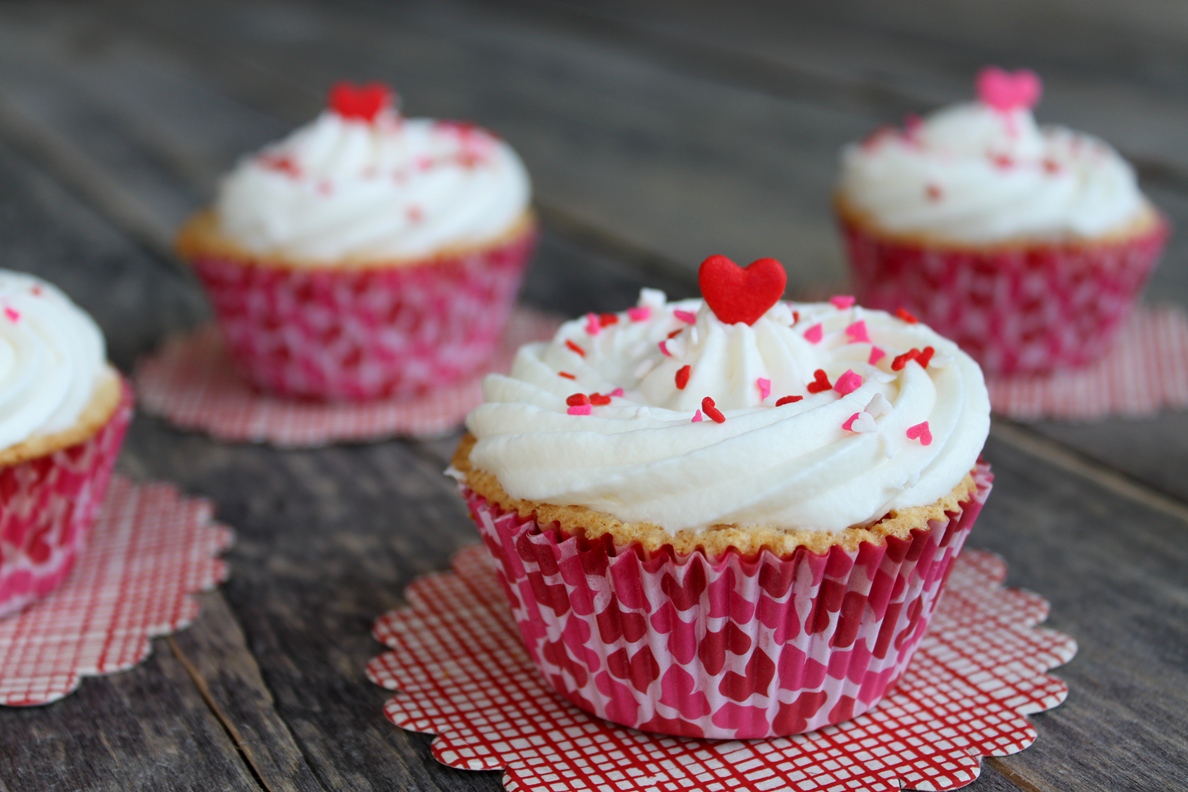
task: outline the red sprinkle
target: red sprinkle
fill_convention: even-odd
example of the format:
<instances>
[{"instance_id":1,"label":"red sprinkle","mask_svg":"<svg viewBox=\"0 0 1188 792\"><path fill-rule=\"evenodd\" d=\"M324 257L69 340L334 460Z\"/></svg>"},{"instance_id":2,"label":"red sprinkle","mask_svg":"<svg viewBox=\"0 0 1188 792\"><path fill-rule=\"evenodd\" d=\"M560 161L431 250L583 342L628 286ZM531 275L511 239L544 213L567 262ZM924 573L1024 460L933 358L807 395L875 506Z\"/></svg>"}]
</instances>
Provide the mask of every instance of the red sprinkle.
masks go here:
<instances>
[{"instance_id":1,"label":"red sprinkle","mask_svg":"<svg viewBox=\"0 0 1188 792\"><path fill-rule=\"evenodd\" d=\"M1062 170L1062 167L1059 162L1051 159L1044 159L1042 164L1045 172L1051 175L1059 174Z\"/></svg>"},{"instance_id":2,"label":"red sprinkle","mask_svg":"<svg viewBox=\"0 0 1188 792\"><path fill-rule=\"evenodd\" d=\"M301 171L296 162L286 155L266 154L259 157L259 161L260 165L268 169L280 171L291 177L296 178L300 177Z\"/></svg>"},{"instance_id":3,"label":"red sprinkle","mask_svg":"<svg viewBox=\"0 0 1188 792\"><path fill-rule=\"evenodd\" d=\"M38 285L33 285L30 290L33 295L38 296L42 295L42 288Z\"/></svg>"},{"instance_id":4,"label":"red sprinkle","mask_svg":"<svg viewBox=\"0 0 1188 792\"><path fill-rule=\"evenodd\" d=\"M814 382L808 384L807 388L808 392L812 394L824 392L832 389L833 385L830 382L826 373L823 369L817 369L814 373Z\"/></svg>"},{"instance_id":5,"label":"red sprinkle","mask_svg":"<svg viewBox=\"0 0 1188 792\"><path fill-rule=\"evenodd\" d=\"M707 396L702 400L702 409L707 417L717 423L724 423L726 419L722 412L717 408L713 399Z\"/></svg>"},{"instance_id":6,"label":"red sprinkle","mask_svg":"<svg viewBox=\"0 0 1188 792\"><path fill-rule=\"evenodd\" d=\"M372 122L383 109L394 106L393 93L387 86L377 82L357 86L348 82L339 82L332 87L328 99L328 105L331 110L343 118Z\"/></svg>"},{"instance_id":7,"label":"red sprinkle","mask_svg":"<svg viewBox=\"0 0 1188 792\"><path fill-rule=\"evenodd\" d=\"M683 390L687 385L691 372L691 365L684 365L675 373L675 382L677 389Z\"/></svg>"},{"instance_id":8,"label":"red sprinkle","mask_svg":"<svg viewBox=\"0 0 1188 792\"><path fill-rule=\"evenodd\" d=\"M778 399L775 406L777 407L801 401L804 397L800 395L788 395L790 396L785 396Z\"/></svg>"},{"instance_id":9,"label":"red sprinkle","mask_svg":"<svg viewBox=\"0 0 1188 792\"><path fill-rule=\"evenodd\" d=\"M605 395L595 392L589 396L589 401L592 406L605 406L611 404L611 398L609 395Z\"/></svg>"},{"instance_id":10,"label":"red sprinkle","mask_svg":"<svg viewBox=\"0 0 1188 792\"><path fill-rule=\"evenodd\" d=\"M792 326L799 322L800 317L799 312L794 310L792 313Z\"/></svg>"},{"instance_id":11,"label":"red sprinkle","mask_svg":"<svg viewBox=\"0 0 1188 792\"><path fill-rule=\"evenodd\" d=\"M938 201L943 197L943 193L941 189L938 185L930 183L926 187L926 194L929 200L934 201Z\"/></svg>"},{"instance_id":12,"label":"red sprinkle","mask_svg":"<svg viewBox=\"0 0 1188 792\"><path fill-rule=\"evenodd\" d=\"M905 309L901 307L896 310L895 315L900 319L910 324L914 324L919 322L919 319Z\"/></svg>"},{"instance_id":13,"label":"red sprinkle","mask_svg":"<svg viewBox=\"0 0 1188 792\"><path fill-rule=\"evenodd\" d=\"M891 367L893 371L899 371L903 369L909 361L916 359L920 354L920 350L913 348L908 351L897 356L893 360Z\"/></svg>"},{"instance_id":14,"label":"red sprinkle","mask_svg":"<svg viewBox=\"0 0 1188 792\"><path fill-rule=\"evenodd\" d=\"M571 373L563 371L558 372L558 374L561 377L572 380L576 380L576 376Z\"/></svg>"},{"instance_id":15,"label":"red sprinkle","mask_svg":"<svg viewBox=\"0 0 1188 792\"><path fill-rule=\"evenodd\" d=\"M927 368L935 352L935 348L928 346L916 357L916 362L923 368Z\"/></svg>"},{"instance_id":16,"label":"red sprinkle","mask_svg":"<svg viewBox=\"0 0 1188 792\"><path fill-rule=\"evenodd\" d=\"M567 339L565 343L568 348L580 356L585 357L585 351L579 346L571 340Z\"/></svg>"},{"instance_id":17,"label":"red sprinkle","mask_svg":"<svg viewBox=\"0 0 1188 792\"><path fill-rule=\"evenodd\" d=\"M420 207L416 206L408 207L407 214L410 221L414 223L420 223L424 218L424 212Z\"/></svg>"},{"instance_id":18,"label":"red sprinkle","mask_svg":"<svg viewBox=\"0 0 1188 792\"><path fill-rule=\"evenodd\" d=\"M619 319L618 315L613 313L600 313L599 318L600 324L604 327L618 323Z\"/></svg>"},{"instance_id":19,"label":"red sprinkle","mask_svg":"<svg viewBox=\"0 0 1188 792\"><path fill-rule=\"evenodd\" d=\"M667 336L668 339L671 339L683 332L683 328L679 328L670 332Z\"/></svg>"},{"instance_id":20,"label":"red sprinkle","mask_svg":"<svg viewBox=\"0 0 1188 792\"><path fill-rule=\"evenodd\" d=\"M566 398L566 404L569 406L577 406L588 405L592 402L584 393L575 393Z\"/></svg>"},{"instance_id":21,"label":"red sprinkle","mask_svg":"<svg viewBox=\"0 0 1188 792\"><path fill-rule=\"evenodd\" d=\"M1015 161L1010 156L1000 153L991 155L991 162L997 167L1004 170L1014 167Z\"/></svg>"}]
</instances>

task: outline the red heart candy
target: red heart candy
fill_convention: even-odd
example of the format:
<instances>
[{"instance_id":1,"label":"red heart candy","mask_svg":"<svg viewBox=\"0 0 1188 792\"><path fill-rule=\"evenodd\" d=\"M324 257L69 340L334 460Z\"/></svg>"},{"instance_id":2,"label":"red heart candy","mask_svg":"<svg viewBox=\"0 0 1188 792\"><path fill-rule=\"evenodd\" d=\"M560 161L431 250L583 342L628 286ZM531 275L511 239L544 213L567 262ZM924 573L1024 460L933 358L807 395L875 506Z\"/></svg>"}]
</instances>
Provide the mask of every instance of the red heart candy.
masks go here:
<instances>
[{"instance_id":1,"label":"red heart candy","mask_svg":"<svg viewBox=\"0 0 1188 792\"><path fill-rule=\"evenodd\" d=\"M381 111L392 106L394 95L390 88L378 82L359 86L346 82L338 82L331 89L328 100L328 107L342 118L372 122Z\"/></svg>"},{"instance_id":2,"label":"red heart candy","mask_svg":"<svg viewBox=\"0 0 1188 792\"><path fill-rule=\"evenodd\" d=\"M828 391L834 387L830 382L826 373L823 369L817 369L814 373L814 382L807 384L807 391L812 394Z\"/></svg>"},{"instance_id":3,"label":"red heart candy","mask_svg":"<svg viewBox=\"0 0 1188 792\"><path fill-rule=\"evenodd\" d=\"M725 324L744 323L751 326L761 317L782 297L786 283L786 274L781 264L773 258L758 259L742 269L726 256L716 255L708 258L700 265L698 277L700 289L705 300L717 318Z\"/></svg>"},{"instance_id":4,"label":"red heart candy","mask_svg":"<svg viewBox=\"0 0 1188 792\"><path fill-rule=\"evenodd\" d=\"M928 422L924 422L912 426L907 429L906 434L909 439L918 440L923 446L927 446L932 443L933 439Z\"/></svg>"},{"instance_id":5,"label":"red heart candy","mask_svg":"<svg viewBox=\"0 0 1188 792\"><path fill-rule=\"evenodd\" d=\"M1000 112L1007 112L1017 108L1030 109L1038 103L1042 92L1042 84L1038 76L1032 71L1022 69L1011 74L997 67L988 67L981 70L977 76L976 85L979 98L983 103Z\"/></svg>"}]
</instances>

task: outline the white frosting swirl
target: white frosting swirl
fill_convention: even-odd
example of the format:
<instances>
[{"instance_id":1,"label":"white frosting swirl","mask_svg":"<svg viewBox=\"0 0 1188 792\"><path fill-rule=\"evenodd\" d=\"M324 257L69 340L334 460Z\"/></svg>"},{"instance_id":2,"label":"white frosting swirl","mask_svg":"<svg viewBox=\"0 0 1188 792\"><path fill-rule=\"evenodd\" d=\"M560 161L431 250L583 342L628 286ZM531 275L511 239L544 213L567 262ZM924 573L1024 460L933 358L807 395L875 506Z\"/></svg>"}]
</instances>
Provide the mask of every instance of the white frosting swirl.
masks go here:
<instances>
[{"instance_id":1,"label":"white frosting swirl","mask_svg":"<svg viewBox=\"0 0 1188 792\"><path fill-rule=\"evenodd\" d=\"M989 399L979 366L955 345L922 324L909 324L882 312L828 304L778 303L753 325L721 323L699 299L665 304L662 294L645 292L640 301L651 311L648 319L634 322L627 313L605 328L589 317L562 325L553 341L522 347L509 376L489 375L483 382L485 403L469 415L466 425L478 440L470 455L473 466L492 473L511 497L553 504L586 506L626 521L650 523L671 531L721 524L832 531L876 521L892 509L928 505L949 494L973 468L989 430ZM819 368L836 388L847 370L862 380L852 392L807 392ZM926 369L914 361L893 372L896 355L930 346L936 350ZM604 406L569 408L570 394L608 394L623 389ZM707 395L713 399L726 421L691 421ZM927 445L908 437L908 429L927 421L933 441ZM678 371L690 367L685 389L677 388ZM799 402L775 406L781 396L804 396ZM874 345L886 354L871 364ZM860 418L848 429L842 427L857 413Z\"/></svg>"},{"instance_id":2,"label":"white frosting swirl","mask_svg":"<svg viewBox=\"0 0 1188 792\"><path fill-rule=\"evenodd\" d=\"M0 269L0 449L8 448L36 436L52 434L71 428L91 400L106 366L105 344L101 332L91 317L54 286L29 275Z\"/></svg>"},{"instance_id":3,"label":"white frosting swirl","mask_svg":"<svg viewBox=\"0 0 1188 792\"><path fill-rule=\"evenodd\" d=\"M847 146L842 155L841 193L846 203L869 216L881 229L892 232L926 233L957 241L981 243L1020 238L1096 237L1120 230L1140 217L1148 205L1140 192L1133 169L1111 146L1091 136L1056 126L1038 127L1030 111L1022 108L1001 112L978 102L944 109L905 130L882 130L862 144Z\"/></svg>"},{"instance_id":4,"label":"white frosting swirl","mask_svg":"<svg viewBox=\"0 0 1188 792\"><path fill-rule=\"evenodd\" d=\"M242 160L222 182L215 207L223 233L252 253L283 255L296 263L325 264L345 259L366 260L416 258L445 248L490 242L509 230L530 204L530 184L523 163L508 145L485 131L469 125L423 119L404 119L391 110L384 110L372 121L347 119L329 110L278 143Z\"/></svg>"}]
</instances>

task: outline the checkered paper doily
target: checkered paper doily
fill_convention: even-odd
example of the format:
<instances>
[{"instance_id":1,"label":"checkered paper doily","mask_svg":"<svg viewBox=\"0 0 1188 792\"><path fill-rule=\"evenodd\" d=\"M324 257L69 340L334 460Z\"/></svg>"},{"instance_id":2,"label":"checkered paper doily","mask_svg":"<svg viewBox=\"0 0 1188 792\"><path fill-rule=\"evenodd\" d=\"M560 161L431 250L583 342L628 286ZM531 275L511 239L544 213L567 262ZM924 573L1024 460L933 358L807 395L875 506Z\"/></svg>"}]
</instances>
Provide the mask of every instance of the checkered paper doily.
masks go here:
<instances>
[{"instance_id":1,"label":"checkered paper doily","mask_svg":"<svg viewBox=\"0 0 1188 792\"><path fill-rule=\"evenodd\" d=\"M841 725L790 738L720 742L664 737L619 727L584 713L552 693L530 662L483 547L471 547L455 556L453 571L416 580L405 593L411 605L386 613L373 625L374 636L393 650L370 662L367 675L376 684L400 692L385 705L385 716L407 730L435 734L432 755L451 768L504 771L503 784L511 792L591 792L602 790L822 792L956 789L979 776L981 757L1010 755L1026 748L1038 737L1025 715L1053 708L1067 697L1067 685L1044 672L1071 660L1077 648L1072 638L1034 626L1047 617L1048 603L1034 594L1002 588L1006 563L989 553L968 550L960 556L930 628L903 679L875 710Z\"/></svg>"},{"instance_id":2,"label":"checkered paper doily","mask_svg":"<svg viewBox=\"0 0 1188 792\"><path fill-rule=\"evenodd\" d=\"M1071 420L1095 420L1113 416L1134 417L1151 416L1166 408L1181 409L1188 407L1188 316L1180 308L1169 306L1139 306L1105 355L1097 362L1085 368L1060 372L1044 377L997 378L987 381L994 412L1020 420L1035 420L1049 418Z\"/></svg>"},{"instance_id":3,"label":"checkered paper doily","mask_svg":"<svg viewBox=\"0 0 1188 792\"><path fill-rule=\"evenodd\" d=\"M210 502L181 496L174 486L158 483L136 484L116 474L86 547L65 583L55 592L21 612L0 621L0 705L23 706L47 704L74 692L84 676L107 674L131 668L146 659L151 649L150 638L175 632L191 624L198 617L199 605L193 594L210 589L227 578L227 566L217 555L231 546L231 529L213 522Z\"/></svg>"},{"instance_id":4,"label":"checkered paper doily","mask_svg":"<svg viewBox=\"0 0 1188 792\"><path fill-rule=\"evenodd\" d=\"M254 390L235 373L216 326L206 325L170 340L159 350L140 361L133 377L141 409L182 428L202 431L222 440L234 442L262 442L281 447L314 447L332 443L379 440L398 435L424 437L443 434L457 427L468 412L482 402L480 376L412 400L326 403L279 398ZM512 315L490 370L507 371L519 345L551 337L562 320L518 306Z\"/></svg>"}]
</instances>

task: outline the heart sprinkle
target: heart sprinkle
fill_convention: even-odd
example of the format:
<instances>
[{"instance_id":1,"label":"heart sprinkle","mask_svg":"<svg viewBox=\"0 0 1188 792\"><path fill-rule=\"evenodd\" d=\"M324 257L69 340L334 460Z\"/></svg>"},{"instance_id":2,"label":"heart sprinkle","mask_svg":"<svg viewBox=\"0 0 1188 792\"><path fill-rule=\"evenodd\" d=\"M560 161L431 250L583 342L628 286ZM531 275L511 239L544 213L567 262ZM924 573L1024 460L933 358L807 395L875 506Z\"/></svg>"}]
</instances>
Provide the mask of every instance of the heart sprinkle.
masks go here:
<instances>
[{"instance_id":1,"label":"heart sprinkle","mask_svg":"<svg viewBox=\"0 0 1188 792\"><path fill-rule=\"evenodd\" d=\"M668 348L667 344L667 340L659 342L658 346L662 354L666 356L671 357L671 353Z\"/></svg>"},{"instance_id":2,"label":"heart sprinkle","mask_svg":"<svg viewBox=\"0 0 1188 792\"><path fill-rule=\"evenodd\" d=\"M611 391L610 396L613 397L620 398L624 396L624 391L622 387L618 387Z\"/></svg>"},{"instance_id":3,"label":"heart sprinkle","mask_svg":"<svg viewBox=\"0 0 1188 792\"><path fill-rule=\"evenodd\" d=\"M1031 70L1021 70L1011 73L997 67L986 67L979 72L976 78L976 88L980 101L999 112L1008 112L1018 109L1029 110L1037 104L1042 94L1042 84L1039 77Z\"/></svg>"},{"instance_id":4,"label":"heart sprinkle","mask_svg":"<svg viewBox=\"0 0 1188 792\"><path fill-rule=\"evenodd\" d=\"M589 395L589 401L592 406L605 406L611 404L611 397L608 395L604 395L596 392Z\"/></svg>"},{"instance_id":5,"label":"heart sprinkle","mask_svg":"<svg viewBox=\"0 0 1188 792\"><path fill-rule=\"evenodd\" d=\"M868 360L869 365L874 365L886 355L884 350L877 346L872 346L872 348Z\"/></svg>"},{"instance_id":6,"label":"heart sprinkle","mask_svg":"<svg viewBox=\"0 0 1188 792\"><path fill-rule=\"evenodd\" d=\"M915 324L919 322L919 319L905 309L901 307L896 310L895 315L896 317L909 324Z\"/></svg>"},{"instance_id":7,"label":"heart sprinkle","mask_svg":"<svg viewBox=\"0 0 1188 792\"><path fill-rule=\"evenodd\" d=\"M20 320L21 316L20 312L9 306L4 307L4 314L11 322L15 323Z\"/></svg>"},{"instance_id":8,"label":"heart sprinkle","mask_svg":"<svg viewBox=\"0 0 1188 792\"><path fill-rule=\"evenodd\" d=\"M924 446L931 445L933 438L929 427L928 420L907 428L906 435L909 439L918 440Z\"/></svg>"},{"instance_id":9,"label":"heart sprinkle","mask_svg":"<svg viewBox=\"0 0 1188 792\"><path fill-rule=\"evenodd\" d=\"M674 316L678 319L688 324L696 324L696 313L678 309L674 311Z\"/></svg>"},{"instance_id":10,"label":"heart sprinkle","mask_svg":"<svg viewBox=\"0 0 1188 792\"><path fill-rule=\"evenodd\" d=\"M839 376L833 387L835 391L844 396L858 389L863 383L863 378L851 370L847 369L843 374Z\"/></svg>"},{"instance_id":11,"label":"heart sprinkle","mask_svg":"<svg viewBox=\"0 0 1188 792\"><path fill-rule=\"evenodd\" d=\"M597 315L593 313L588 313L586 316L586 321L585 330L588 335L595 336L600 332L602 326Z\"/></svg>"},{"instance_id":12,"label":"heart sprinkle","mask_svg":"<svg viewBox=\"0 0 1188 792\"><path fill-rule=\"evenodd\" d=\"M756 382L760 395L761 401L766 399L770 396L771 390L771 383L770 379L759 377Z\"/></svg>"},{"instance_id":13,"label":"heart sprinkle","mask_svg":"<svg viewBox=\"0 0 1188 792\"><path fill-rule=\"evenodd\" d=\"M823 330L822 325L818 323L807 329L803 336L808 342L815 344L819 343L823 337Z\"/></svg>"},{"instance_id":14,"label":"heart sprinkle","mask_svg":"<svg viewBox=\"0 0 1188 792\"><path fill-rule=\"evenodd\" d=\"M706 303L720 321L726 324L742 323L752 325L777 303L783 294L786 284L786 274L781 264L773 258L758 259L743 269L725 256L715 255L704 260L700 266L698 276L699 286Z\"/></svg>"},{"instance_id":15,"label":"heart sprinkle","mask_svg":"<svg viewBox=\"0 0 1188 792\"><path fill-rule=\"evenodd\" d=\"M335 113L346 120L358 120L370 123L384 110L394 106L394 94L389 88L381 83L375 82L359 86L346 82L338 82L331 89L328 99L328 106Z\"/></svg>"},{"instance_id":16,"label":"heart sprinkle","mask_svg":"<svg viewBox=\"0 0 1188 792\"><path fill-rule=\"evenodd\" d=\"M558 374L561 377L571 380L576 380L576 376L571 373L563 371L559 371Z\"/></svg>"},{"instance_id":17,"label":"heart sprinkle","mask_svg":"<svg viewBox=\"0 0 1188 792\"><path fill-rule=\"evenodd\" d=\"M859 412L852 415L842 426L843 430L850 431L856 433L866 433L878 431L873 416L865 412Z\"/></svg>"},{"instance_id":18,"label":"heart sprinkle","mask_svg":"<svg viewBox=\"0 0 1188 792\"><path fill-rule=\"evenodd\" d=\"M870 343L871 340L864 320L858 320L845 328L845 333L849 340L849 343Z\"/></svg>"},{"instance_id":19,"label":"heart sprinkle","mask_svg":"<svg viewBox=\"0 0 1188 792\"><path fill-rule=\"evenodd\" d=\"M703 418L702 413L699 408L695 413L691 421L692 422L702 422Z\"/></svg>"},{"instance_id":20,"label":"heart sprinkle","mask_svg":"<svg viewBox=\"0 0 1188 792\"><path fill-rule=\"evenodd\" d=\"M645 306L627 308L627 313L630 320L634 322L640 322L645 321L650 317L651 309Z\"/></svg>"},{"instance_id":21,"label":"heart sprinkle","mask_svg":"<svg viewBox=\"0 0 1188 792\"><path fill-rule=\"evenodd\" d=\"M837 295L830 298L829 301L834 307L840 310L844 310L851 307L855 304L856 300L855 296L845 295Z\"/></svg>"},{"instance_id":22,"label":"heart sprinkle","mask_svg":"<svg viewBox=\"0 0 1188 792\"><path fill-rule=\"evenodd\" d=\"M619 323L619 319L618 315L613 313L600 313L599 318L600 324L604 327Z\"/></svg>"},{"instance_id":23,"label":"heart sprinkle","mask_svg":"<svg viewBox=\"0 0 1188 792\"><path fill-rule=\"evenodd\" d=\"M567 339L565 343L568 348L575 353L582 357L585 357L586 353L581 347L571 340Z\"/></svg>"},{"instance_id":24,"label":"heart sprinkle","mask_svg":"<svg viewBox=\"0 0 1188 792\"><path fill-rule=\"evenodd\" d=\"M712 420L716 423L724 423L726 419L723 413L717 408L713 399L707 396L702 401L702 411Z\"/></svg>"},{"instance_id":25,"label":"heart sprinkle","mask_svg":"<svg viewBox=\"0 0 1188 792\"><path fill-rule=\"evenodd\" d=\"M814 382L807 384L807 389L810 394L821 393L832 389L832 385L830 382L826 373L823 369L817 369L814 373Z\"/></svg>"},{"instance_id":26,"label":"heart sprinkle","mask_svg":"<svg viewBox=\"0 0 1188 792\"><path fill-rule=\"evenodd\" d=\"M931 201L935 202L940 200L944 196L940 186L933 183L927 184L925 189L927 198Z\"/></svg>"},{"instance_id":27,"label":"heart sprinkle","mask_svg":"<svg viewBox=\"0 0 1188 792\"><path fill-rule=\"evenodd\" d=\"M592 407L587 404L585 405L577 405L568 407L567 414L572 415L578 415L587 416L592 414Z\"/></svg>"},{"instance_id":28,"label":"heart sprinkle","mask_svg":"<svg viewBox=\"0 0 1188 792\"><path fill-rule=\"evenodd\" d=\"M569 407L590 405L590 400L584 393L574 393L567 397L566 403Z\"/></svg>"},{"instance_id":29,"label":"heart sprinkle","mask_svg":"<svg viewBox=\"0 0 1188 792\"><path fill-rule=\"evenodd\" d=\"M788 395L778 399L775 406L778 407L782 406L786 404L796 403L804 399L804 397L800 395Z\"/></svg>"},{"instance_id":30,"label":"heart sprinkle","mask_svg":"<svg viewBox=\"0 0 1188 792\"><path fill-rule=\"evenodd\" d=\"M675 384L678 390L682 390L686 388L691 372L691 365L684 365L675 373Z\"/></svg>"}]
</instances>

